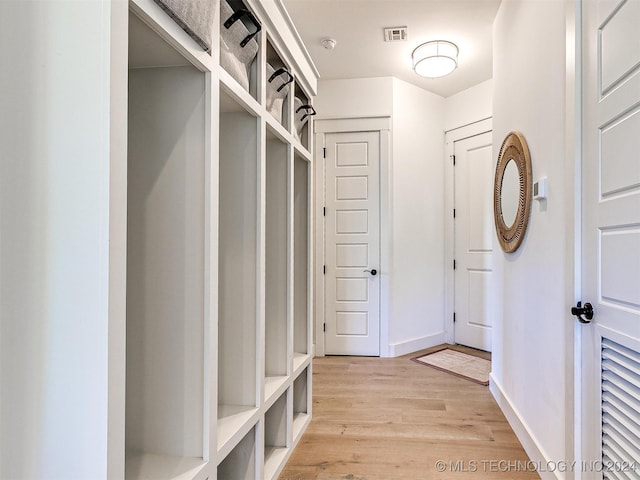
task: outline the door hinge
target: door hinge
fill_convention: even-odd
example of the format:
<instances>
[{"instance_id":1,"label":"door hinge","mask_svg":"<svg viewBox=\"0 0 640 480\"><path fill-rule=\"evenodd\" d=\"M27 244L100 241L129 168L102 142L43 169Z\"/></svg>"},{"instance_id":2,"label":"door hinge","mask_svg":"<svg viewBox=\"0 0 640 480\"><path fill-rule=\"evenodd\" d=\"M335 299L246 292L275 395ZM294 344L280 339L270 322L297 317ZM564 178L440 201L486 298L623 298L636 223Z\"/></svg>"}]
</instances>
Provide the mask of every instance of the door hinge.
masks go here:
<instances>
[{"instance_id":1,"label":"door hinge","mask_svg":"<svg viewBox=\"0 0 640 480\"><path fill-rule=\"evenodd\" d=\"M326 158L326 147L323 147L323 158Z\"/></svg>"},{"instance_id":2,"label":"door hinge","mask_svg":"<svg viewBox=\"0 0 640 480\"><path fill-rule=\"evenodd\" d=\"M323 207L323 216L326 216L326 207Z\"/></svg>"},{"instance_id":3,"label":"door hinge","mask_svg":"<svg viewBox=\"0 0 640 480\"><path fill-rule=\"evenodd\" d=\"M453 263L453 269L456 270L456 261L454 258Z\"/></svg>"},{"instance_id":4,"label":"door hinge","mask_svg":"<svg viewBox=\"0 0 640 480\"><path fill-rule=\"evenodd\" d=\"M323 274L326 274L326 265L323 265Z\"/></svg>"},{"instance_id":5,"label":"door hinge","mask_svg":"<svg viewBox=\"0 0 640 480\"><path fill-rule=\"evenodd\" d=\"M323 332L326 332L326 323L323 323Z\"/></svg>"},{"instance_id":6,"label":"door hinge","mask_svg":"<svg viewBox=\"0 0 640 480\"><path fill-rule=\"evenodd\" d=\"M453 321L455 324L456 320L456 314L454 311L453 316Z\"/></svg>"},{"instance_id":7,"label":"door hinge","mask_svg":"<svg viewBox=\"0 0 640 480\"><path fill-rule=\"evenodd\" d=\"M455 220L456 216L456 210L454 207L453 212L453 217Z\"/></svg>"},{"instance_id":8,"label":"door hinge","mask_svg":"<svg viewBox=\"0 0 640 480\"><path fill-rule=\"evenodd\" d=\"M456 164L456 159L455 155L451 155L451 156L453 163L454 167Z\"/></svg>"}]
</instances>

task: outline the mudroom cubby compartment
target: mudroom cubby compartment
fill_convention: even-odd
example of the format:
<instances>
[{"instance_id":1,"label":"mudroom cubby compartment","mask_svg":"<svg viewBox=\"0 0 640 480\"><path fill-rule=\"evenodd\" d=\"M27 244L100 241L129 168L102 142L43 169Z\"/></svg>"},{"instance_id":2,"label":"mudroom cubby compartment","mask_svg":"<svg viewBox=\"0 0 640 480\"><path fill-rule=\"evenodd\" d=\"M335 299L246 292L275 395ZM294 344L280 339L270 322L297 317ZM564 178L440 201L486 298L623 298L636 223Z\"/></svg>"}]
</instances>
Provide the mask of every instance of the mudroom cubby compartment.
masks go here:
<instances>
[{"instance_id":1,"label":"mudroom cubby compartment","mask_svg":"<svg viewBox=\"0 0 640 480\"><path fill-rule=\"evenodd\" d=\"M283 466L285 458L288 452L287 431L287 403L288 393L286 392L265 412L264 425L264 480L270 480L275 478L279 471Z\"/></svg>"},{"instance_id":2,"label":"mudroom cubby compartment","mask_svg":"<svg viewBox=\"0 0 640 480\"><path fill-rule=\"evenodd\" d=\"M310 419L310 407L309 403L311 398L309 386L311 385L310 377L311 373L311 367L306 367L295 380L293 386L293 438L295 442L300 435Z\"/></svg>"},{"instance_id":3,"label":"mudroom cubby compartment","mask_svg":"<svg viewBox=\"0 0 640 480\"><path fill-rule=\"evenodd\" d=\"M251 419L258 405L257 384L257 326L259 317L257 304L258 266L258 168L259 162L258 119L246 111L221 88L220 92L219 181L218 296L218 450L222 448Z\"/></svg>"},{"instance_id":4,"label":"mudroom cubby compartment","mask_svg":"<svg viewBox=\"0 0 640 480\"><path fill-rule=\"evenodd\" d=\"M256 452L256 429L254 426L223 460L218 466L217 471L217 480L256 480L256 463L257 459Z\"/></svg>"},{"instance_id":5,"label":"mudroom cubby compartment","mask_svg":"<svg viewBox=\"0 0 640 480\"><path fill-rule=\"evenodd\" d=\"M265 105L268 112L281 124L287 129L289 128L289 100L291 96L292 84L294 77L290 69L285 63L269 41L267 41L265 78L266 92L266 101Z\"/></svg>"},{"instance_id":6,"label":"mudroom cubby compartment","mask_svg":"<svg viewBox=\"0 0 640 480\"><path fill-rule=\"evenodd\" d=\"M295 155L293 165L293 240L294 244L293 251L293 297L294 373L309 352L309 311L310 307L309 296L310 251L309 246L309 206L310 202L309 195L309 163L299 155Z\"/></svg>"},{"instance_id":7,"label":"mudroom cubby compartment","mask_svg":"<svg viewBox=\"0 0 640 480\"><path fill-rule=\"evenodd\" d=\"M195 0L154 0L198 45L201 48L210 54L212 46L212 30L214 18L214 14L215 2L211 0L207 1Z\"/></svg>"},{"instance_id":8,"label":"mudroom cubby compartment","mask_svg":"<svg viewBox=\"0 0 640 480\"><path fill-rule=\"evenodd\" d=\"M289 249L288 222L288 181L289 149L268 127L266 147L266 200L265 245L266 249L265 264L265 400L269 399L287 379L288 369L287 341L288 307L288 253Z\"/></svg>"},{"instance_id":9,"label":"mudroom cubby compartment","mask_svg":"<svg viewBox=\"0 0 640 480\"><path fill-rule=\"evenodd\" d=\"M293 132L294 136L302 145L306 150L310 150L311 127L312 119L316 114L316 112L310 101L309 97L304 91L298 82L294 83L293 116L294 117L293 128Z\"/></svg>"},{"instance_id":10,"label":"mudroom cubby compartment","mask_svg":"<svg viewBox=\"0 0 640 480\"><path fill-rule=\"evenodd\" d=\"M256 99L258 99L258 63L260 47L260 32L262 27L258 18L252 10L241 0L220 0L220 64L228 74Z\"/></svg>"},{"instance_id":11,"label":"mudroom cubby compartment","mask_svg":"<svg viewBox=\"0 0 640 480\"><path fill-rule=\"evenodd\" d=\"M206 220L208 152L208 76L197 69L135 16L131 14L128 83L127 232L126 349L126 395L125 418L126 479L147 478L174 478L204 467L206 430L205 397L208 391L205 385L205 333L210 327L205 315L208 296L205 292L208 272L205 266L205 240L209 226Z\"/></svg>"}]
</instances>

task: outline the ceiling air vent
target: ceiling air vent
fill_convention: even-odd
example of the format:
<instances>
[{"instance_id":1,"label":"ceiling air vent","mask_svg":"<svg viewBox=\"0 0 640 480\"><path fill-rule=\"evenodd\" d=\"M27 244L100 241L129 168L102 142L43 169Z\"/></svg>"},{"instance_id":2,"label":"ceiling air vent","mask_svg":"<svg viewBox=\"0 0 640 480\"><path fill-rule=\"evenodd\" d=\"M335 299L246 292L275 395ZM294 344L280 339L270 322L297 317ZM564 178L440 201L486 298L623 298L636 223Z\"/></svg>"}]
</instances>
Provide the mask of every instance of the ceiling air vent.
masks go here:
<instances>
[{"instance_id":1,"label":"ceiling air vent","mask_svg":"<svg viewBox=\"0 0 640 480\"><path fill-rule=\"evenodd\" d=\"M384 28L385 41L388 42L405 41L407 38L407 29L406 25L401 27L390 27Z\"/></svg>"}]
</instances>

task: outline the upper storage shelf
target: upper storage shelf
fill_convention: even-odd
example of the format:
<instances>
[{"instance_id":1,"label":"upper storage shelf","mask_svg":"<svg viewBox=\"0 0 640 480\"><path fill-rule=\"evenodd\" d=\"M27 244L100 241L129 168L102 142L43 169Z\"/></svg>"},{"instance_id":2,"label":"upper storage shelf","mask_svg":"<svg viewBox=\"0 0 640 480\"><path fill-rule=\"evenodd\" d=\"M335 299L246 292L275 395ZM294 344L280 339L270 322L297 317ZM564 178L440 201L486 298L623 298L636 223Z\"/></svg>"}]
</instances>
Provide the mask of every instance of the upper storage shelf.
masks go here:
<instances>
[{"instance_id":1,"label":"upper storage shelf","mask_svg":"<svg viewBox=\"0 0 640 480\"><path fill-rule=\"evenodd\" d=\"M290 122L290 99L294 77L289 66L284 62L273 46L270 41L267 41L266 64L266 108L276 121L288 129Z\"/></svg>"},{"instance_id":2,"label":"upper storage shelf","mask_svg":"<svg viewBox=\"0 0 640 480\"><path fill-rule=\"evenodd\" d=\"M305 149L310 150L310 138L311 136L310 119L317 114L310 100L310 96L305 92L300 84L296 81L295 86L295 94L293 102L293 115L294 119L293 126L293 132L294 136L301 144Z\"/></svg>"},{"instance_id":3,"label":"upper storage shelf","mask_svg":"<svg viewBox=\"0 0 640 480\"><path fill-rule=\"evenodd\" d=\"M131 11L147 25L152 35L133 39L138 51L130 51L130 67L135 68L185 65L190 63L203 73L218 71L220 80L231 96L245 109L266 120L286 143L293 143L297 149L310 159L312 129L309 122L315 113L312 100L317 88L318 73L300 39L280 0L130 0ZM219 21L214 24L215 13L219 11Z\"/></svg>"},{"instance_id":4,"label":"upper storage shelf","mask_svg":"<svg viewBox=\"0 0 640 480\"><path fill-rule=\"evenodd\" d=\"M210 1L194 0L153 0L190 36L206 52L210 53L212 48L213 23L214 15L214 2Z\"/></svg>"},{"instance_id":5,"label":"upper storage shelf","mask_svg":"<svg viewBox=\"0 0 640 480\"><path fill-rule=\"evenodd\" d=\"M258 99L258 80L257 61L260 48L260 32L262 27L256 16L243 2L235 0L220 0L220 64L232 78L256 99Z\"/></svg>"},{"instance_id":6,"label":"upper storage shelf","mask_svg":"<svg viewBox=\"0 0 640 480\"><path fill-rule=\"evenodd\" d=\"M241 99L245 91L266 110L268 122L276 129L289 134L290 142L297 144L298 148L307 151L311 150L311 136L310 119L316 114L312 103L312 97L317 86L317 73L310 62L300 60L289 48L297 42L287 43L286 28L273 28L268 24L272 19L267 13L279 1L259 2L245 2L241 0L220 0L220 65L226 74L221 74L221 81ZM309 66L313 74L311 80L305 75ZM305 48L301 48L299 52L307 60Z\"/></svg>"}]
</instances>

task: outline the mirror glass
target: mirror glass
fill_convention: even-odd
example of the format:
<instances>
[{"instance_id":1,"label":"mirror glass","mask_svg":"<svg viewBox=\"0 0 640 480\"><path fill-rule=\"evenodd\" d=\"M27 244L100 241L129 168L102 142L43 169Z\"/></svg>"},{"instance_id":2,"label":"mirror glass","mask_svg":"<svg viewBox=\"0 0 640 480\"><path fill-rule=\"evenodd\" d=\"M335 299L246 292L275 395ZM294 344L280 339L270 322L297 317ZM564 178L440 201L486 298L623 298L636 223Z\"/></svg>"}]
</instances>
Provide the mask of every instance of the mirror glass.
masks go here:
<instances>
[{"instance_id":1,"label":"mirror glass","mask_svg":"<svg viewBox=\"0 0 640 480\"><path fill-rule=\"evenodd\" d=\"M503 176L500 202L503 216L503 220L507 228L511 228L515 222L518 209L519 202L520 182L518 168L514 159L509 159L506 165Z\"/></svg>"}]
</instances>

